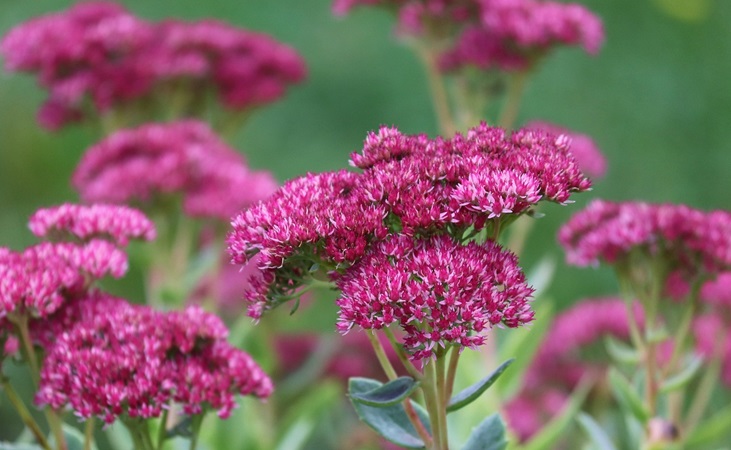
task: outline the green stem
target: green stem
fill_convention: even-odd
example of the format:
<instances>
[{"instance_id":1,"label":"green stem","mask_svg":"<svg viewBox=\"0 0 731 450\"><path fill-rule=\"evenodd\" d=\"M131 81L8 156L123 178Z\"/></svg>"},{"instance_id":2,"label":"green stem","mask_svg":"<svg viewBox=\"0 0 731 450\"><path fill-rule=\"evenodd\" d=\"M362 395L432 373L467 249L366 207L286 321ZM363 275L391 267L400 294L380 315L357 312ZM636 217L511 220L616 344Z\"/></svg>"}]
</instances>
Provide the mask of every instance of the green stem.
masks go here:
<instances>
[{"instance_id":1,"label":"green stem","mask_svg":"<svg viewBox=\"0 0 731 450\"><path fill-rule=\"evenodd\" d=\"M7 379L3 377L2 380L2 386L12 404L23 422L34 436L39 444L46 450L51 450L50 445L46 439L43 432L37 422L33 418L29 411L20 397Z\"/></svg>"},{"instance_id":2,"label":"green stem","mask_svg":"<svg viewBox=\"0 0 731 450\"><path fill-rule=\"evenodd\" d=\"M386 354L384 349L374 330L367 330L366 333L376 354L377 358L389 380L393 380L398 377ZM406 398L403 403L407 416L425 444L426 448L430 448L432 444L432 439L418 415L411 404L410 399ZM394 346L398 351L399 346ZM393 336L391 332L389 339ZM389 330L386 328L388 335Z\"/></svg>"},{"instance_id":3,"label":"green stem","mask_svg":"<svg viewBox=\"0 0 731 450\"><path fill-rule=\"evenodd\" d=\"M726 341L720 333L717 333L712 359L708 367L704 372L703 376L696 390L685 421L684 428L685 434L688 435L700 422L705 413L713 392L716 387L721 371L723 364L723 351Z\"/></svg>"},{"instance_id":4,"label":"green stem","mask_svg":"<svg viewBox=\"0 0 731 450\"><path fill-rule=\"evenodd\" d=\"M29 320L27 315L21 315L9 314L8 319L15 325L21 344L21 348L24 356L29 365L34 386L37 390L40 376L40 371L36 353L30 336L28 324Z\"/></svg>"},{"instance_id":5,"label":"green stem","mask_svg":"<svg viewBox=\"0 0 731 450\"><path fill-rule=\"evenodd\" d=\"M165 441L167 438L167 425L169 413L169 408L165 408L163 411L158 429L156 444L155 448L158 450L162 449Z\"/></svg>"},{"instance_id":6,"label":"green stem","mask_svg":"<svg viewBox=\"0 0 731 450\"><path fill-rule=\"evenodd\" d=\"M147 423L138 419L128 419L122 421L129 432L134 444L134 450L155 450L150 437Z\"/></svg>"},{"instance_id":7,"label":"green stem","mask_svg":"<svg viewBox=\"0 0 731 450\"><path fill-rule=\"evenodd\" d=\"M442 447L442 424L440 420L438 394L436 387L436 376L435 363L429 360L424 367L424 374L425 376L421 385L426 407L432 428L432 434L434 442L433 450L447 450Z\"/></svg>"},{"instance_id":8,"label":"green stem","mask_svg":"<svg viewBox=\"0 0 731 450\"><path fill-rule=\"evenodd\" d=\"M417 52L424 65L427 75L429 87L437 118L442 133L448 136L455 134L458 130L451 113L451 110L447 93L444 83L444 79L437 65L437 55L431 49L421 45L417 45Z\"/></svg>"},{"instance_id":9,"label":"green stem","mask_svg":"<svg viewBox=\"0 0 731 450\"><path fill-rule=\"evenodd\" d=\"M450 358L447 371L446 386L447 390L446 393L445 408L452 396L456 375L456 371L461 353L458 347L454 346L451 350Z\"/></svg>"},{"instance_id":10,"label":"green stem","mask_svg":"<svg viewBox=\"0 0 731 450\"><path fill-rule=\"evenodd\" d=\"M686 307L680 323L674 335L675 336L674 345L671 357L662 375L667 376L669 372L675 368L686 346L693 320L697 311L698 301L698 293L703 282L697 279L693 284L690 292L686 301Z\"/></svg>"},{"instance_id":11,"label":"green stem","mask_svg":"<svg viewBox=\"0 0 731 450\"><path fill-rule=\"evenodd\" d=\"M84 450L91 450L94 442L94 416L88 418L85 424L84 444L83 447Z\"/></svg>"},{"instance_id":12,"label":"green stem","mask_svg":"<svg viewBox=\"0 0 731 450\"><path fill-rule=\"evenodd\" d=\"M11 314L7 317L16 327L21 344L22 350L30 368L32 381L36 390L38 389L40 374L39 364L29 331L28 323L30 319L25 315L19 315ZM56 447L60 450L65 450L67 447L60 420L57 414L51 408L44 408L44 412L50 429L55 439Z\"/></svg>"},{"instance_id":13,"label":"green stem","mask_svg":"<svg viewBox=\"0 0 731 450\"><path fill-rule=\"evenodd\" d=\"M389 360L381 343L376 334L375 330L367 330L366 333L376 354L378 360L380 364L387 376L389 380L393 380L398 377L396 372Z\"/></svg>"},{"instance_id":14,"label":"green stem","mask_svg":"<svg viewBox=\"0 0 731 450\"><path fill-rule=\"evenodd\" d=\"M518 218L514 224L510 228L510 236L506 247L516 255L520 257L528 237L534 225L535 221L530 217L524 215L524 216Z\"/></svg>"},{"instance_id":15,"label":"green stem","mask_svg":"<svg viewBox=\"0 0 731 450\"><path fill-rule=\"evenodd\" d=\"M635 349L641 352L645 351L644 339L643 339L637 319L634 313L634 304L635 300L626 275L624 271L617 269L617 276L620 286L620 291L627 307L628 322L630 334L630 338Z\"/></svg>"},{"instance_id":16,"label":"green stem","mask_svg":"<svg viewBox=\"0 0 731 450\"><path fill-rule=\"evenodd\" d=\"M667 275L667 270L664 261L662 257L656 257L650 263L650 285L645 302L646 312L645 343L647 344L646 361L646 398L648 409L653 417L657 412L657 403L659 391L659 376L658 360L656 352L658 343L652 334L655 332L658 321L658 314L661 294L666 283ZM676 342L677 345L682 345L682 342Z\"/></svg>"},{"instance_id":17,"label":"green stem","mask_svg":"<svg viewBox=\"0 0 731 450\"><path fill-rule=\"evenodd\" d=\"M399 359L411 376L417 380L421 380L423 378L423 374L415 367L408 357L402 346L398 343L392 331L388 328L384 328L385 333L389 340L392 346L396 352Z\"/></svg>"},{"instance_id":18,"label":"green stem","mask_svg":"<svg viewBox=\"0 0 731 450\"><path fill-rule=\"evenodd\" d=\"M461 74L456 77L456 82L454 86L456 111L456 120L461 130L465 130L471 126L476 125L489 100L473 89L470 89L470 83L465 74Z\"/></svg>"},{"instance_id":19,"label":"green stem","mask_svg":"<svg viewBox=\"0 0 731 450\"><path fill-rule=\"evenodd\" d=\"M205 416L203 412L192 417L192 433L190 441L189 450L195 450L197 447L198 440L203 420Z\"/></svg>"},{"instance_id":20,"label":"green stem","mask_svg":"<svg viewBox=\"0 0 731 450\"><path fill-rule=\"evenodd\" d=\"M422 422L420 417L419 417L409 399L406 399L403 403L406 413L409 419L424 443L426 448L432 447L433 443L432 437Z\"/></svg>"},{"instance_id":21,"label":"green stem","mask_svg":"<svg viewBox=\"0 0 731 450\"><path fill-rule=\"evenodd\" d=\"M497 243L500 235L501 229L501 220L498 216L493 222L494 225L492 239L493 242Z\"/></svg>"},{"instance_id":22,"label":"green stem","mask_svg":"<svg viewBox=\"0 0 731 450\"><path fill-rule=\"evenodd\" d=\"M526 86L528 77L528 71L521 71L514 74L510 77L506 99L498 121L499 126L507 130L512 129L517 118L522 96Z\"/></svg>"},{"instance_id":23,"label":"green stem","mask_svg":"<svg viewBox=\"0 0 731 450\"><path fill-rule=\"evenodd\" d=\"M447 392L448 391L445 378L445 362L446 352L441 352L437 356L435 367L436 377L437 409L438 417L441 433L440 446L445 450L449 449L448 436L448 430L446 412L446 406L448 401Z\"/></svg>"}]
</instances>

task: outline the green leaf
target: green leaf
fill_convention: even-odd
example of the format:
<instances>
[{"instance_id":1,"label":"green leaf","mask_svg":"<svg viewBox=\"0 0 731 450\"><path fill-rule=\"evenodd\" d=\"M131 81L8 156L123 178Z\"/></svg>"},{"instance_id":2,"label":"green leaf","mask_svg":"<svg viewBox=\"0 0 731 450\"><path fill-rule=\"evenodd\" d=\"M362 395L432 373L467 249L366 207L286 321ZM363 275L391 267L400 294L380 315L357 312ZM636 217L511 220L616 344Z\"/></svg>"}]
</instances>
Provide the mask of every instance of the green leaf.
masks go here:
<instances>
[{"instance_id":1,"label":"green leaf","mask_svg":"<svg viewBox=\"0 0 731 450\"><path fill-rule=\"evenodd\" d=\"M402 404L398 403L387 407L375 407L353 401L352 403L360 419L386 439L401 447L419 449L424 448L425 444L410 421ZM380 382L371 379L354 377L349 379L349 392L356 395L363 394L381 386ZM428 416L425 410L415 402L408 399L422 422L428 430L430 429Z\"/></svg>"},{"instance_id":2,"label":"green leaf","mask_svg":"<svg viewBox=\"0 0 731 450\"><path fill-rule=\"evenodd\" d=\"M304 417L291 426L280 440L276 450L298 450L304 447L307 443L307 441L311 436L316 424L313 420Z\"/></svg>"},{"instance_id":3,"label":"green leaf","mask_svg":"<svg viewBox=\"0 0 731 450\"><path fill-rule=\"evenodd\" d=\"M635 417L641 424L645 425L649 419L649 413L643 403L639 395L624 376L615 368L611 368L608 376L610 385L613 393L617 400L624 409Z\"/></svg>"},{"instance_id":4,"label":"green leaf","mask_svg":"<svg viewBox=\"0 0 731 450\"><path fill-rule=\"evenodd\" d=\"M605 336L604 343L607 351L611 358L617 362L628 364L635 364L639 363L642 357L640 352L623 342L611 336Z\"/></svg>"},{"instance_id":5,"label":"green leaf","mask_svg":"<svg viewBox=\"0 0 731 450\"><path fill-rule=\"evenodd\" d=\"M550 450L555 448L557 442L563 435L578 413L587 395L591 385L588 383L581 383L574 391L569 399L568 403L563 409L560 414L547 423L545 427L528 442L522 448L522 450Z\"/></svg>"},{"instance_id":6,"label":"green leaf","mask_svg":"<svg viewBox=\"0 0 731 450\"><path fill-rule=\"evenodd\" d=\"M731 405L707 419L696 427L688 436L685 442L687 448L694 448L724 441L728 439L731 428Z\"/></svg>"},{"instance_id":7,"label":"green leaf","mask_svg":"<svg viewBox=\"0 0 731 450\"><path fill-rule=\"evenodd\" d=\"M505 434L505 425L500 416L496 413L483 420L472 432L467 442L462 450L504 450L507 446L507 440Z\"/></svg>"},{"instance_id":8,"label":"green leaf","mask_svg":"<svg viewBox=\"0 0 731 450\"><path fill-rule=\"evenodd\" d=\"M685 387L699 371L702 365L703 360L697 355L693 355L682 370L676 374L665 380L660 384L659 391L662 393L668 393Z\"/></svg>"},{"instance_id":9,"label":"green leaf","mask_svg":"<svg viewBox=\"0 0 731 450\"><path fill-rule=\"evenodd\" d=\"M653 344L658 344L663 342L670 338L669 330L663 325L658 325L658 326L651 328L646 331L646 339L648 343Z\"/></svg>"},{"instance_id":10,"label":"green leaf","mask_svg":"<svg viewBox=\"0 0 731 450\"><path fill-rule=\"evenodd\" d=\"M410 377L405 376L398 378L369 391L362 393L357 393L349 392L351 399L356 402L371 406L380 407L387 407L398 403L406 398L417 388L419 383Z\"/></svg>"},{"instance_id":11,"label":"green leaf","mask_svg":"<svg viewBox=\"0 0 731 450\"><path fill-rule=\"evenodd\" d=\"M43 450L43 448L37 445L24 443L18 443L0 442L0 450Z\"/></svg>"},{"instance_id":12,"label":"green leaf","mask_svg":"<svg viewBox=\"0 0 731 450\"><path fill-rule=\"evenodd\" d=\"M456 411L471 403L486 391L503 373L514 361L514 359L509 359L501 365L492 373L476 383L460 392L452 397L447 406L447 412L451 412Z\"/></svg>"},{"instance_id":13,"label":"green leaf","mask_svg":"<svg viewBox=\"0 0 731 450\"><path fill-rule=\"evenodd\" d=\"M540 294L547 291L552 281L553 281L556 268L556 258L550 255L544 255L538 263L533 266L527 274L528 284L534 288L536 293Z\"/></svg>"},{"instance_id":14,"label":"green leaf","mask_svg":"<svg viewBox=\"0 0 731 450\"><path fill-rule=\"evenodd\" d=\"M343 398L343 388L334 380L327 380L315 384L311 384L309 389L299 390L299 397L291 397L286 401L287 409L281 416L277 418L277 428L280 430L289 430L299 426L302 429L301 421L311 421L316 425L327 412L339 407L339 405ZM278 446L282 446L281 442Z\"/></svg>"},{"instance_id":15,"label":"green leaf","mask_svg":"<svg viewBox=\"0 0 731 450\"><path fill-rule=\"evenodd\" d=\"M579 423L588 435L598 450L616 450L616 448L607 434L595 420L586 413L580 412L578 415L577 419Z\"/></svg>"}]
</instances>

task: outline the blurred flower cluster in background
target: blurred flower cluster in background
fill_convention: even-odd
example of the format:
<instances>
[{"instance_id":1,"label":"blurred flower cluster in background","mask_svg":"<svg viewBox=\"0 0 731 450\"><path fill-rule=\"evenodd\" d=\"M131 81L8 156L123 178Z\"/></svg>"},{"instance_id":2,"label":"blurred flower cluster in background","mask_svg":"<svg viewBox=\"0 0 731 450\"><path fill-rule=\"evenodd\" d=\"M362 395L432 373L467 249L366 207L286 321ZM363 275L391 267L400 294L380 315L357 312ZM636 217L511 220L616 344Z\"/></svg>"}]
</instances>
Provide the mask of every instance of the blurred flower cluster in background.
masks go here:
<instances>
[{"instance_id":1,"label":"blurred flower cluster in background","mask_svg":"<svg viewBox=\"0 0 731 450\"><path fill-rule=\"evenodd\" d=\"M731 422L726 385L731 381L731 318L728 310L731 262L731 201L727 195L731 153L731 3L711 0L576 1L524 0L447 0L179 1L169 5L139 0L85 2L9 0L0 5L0 239L0 399L0 441L36 441L43 449L83 443L84 448L143 448L350 449L405 448L524 449L577 448L587 442L601 449L704 449L731 436L722 429ZM378 410L404 428L395 432L381 427ZM501 433L488 443L478 441L488 430Z\"/></svg>"}]
</instances>

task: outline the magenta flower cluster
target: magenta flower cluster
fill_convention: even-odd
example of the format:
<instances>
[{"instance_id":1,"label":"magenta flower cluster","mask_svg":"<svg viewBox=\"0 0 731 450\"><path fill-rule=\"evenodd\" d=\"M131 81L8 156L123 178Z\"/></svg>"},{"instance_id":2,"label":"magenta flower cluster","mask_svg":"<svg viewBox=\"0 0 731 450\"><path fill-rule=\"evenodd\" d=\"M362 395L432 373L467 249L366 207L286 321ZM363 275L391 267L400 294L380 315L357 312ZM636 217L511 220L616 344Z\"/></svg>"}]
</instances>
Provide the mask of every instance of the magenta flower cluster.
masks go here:
<instances>
[{"instance_id":1,"label":"magenta flower cluster","mask_svg":"<svg viewBox=\"0 0 731 450\"><path fill-rule=\"evenodd\" d=\"M728 269L731 265L731 214L724 211L703 212L683 205L661 204L651 204L640 202L615 203L596 199L585 209L572 217L559 231L559 240L565 249L568 262L577 265L595 265L602 261L610 264L623 262L633 252L641 252L649 257L659 256L669 264L669 269L678 269L695 275L699 268L713 274Z\"/></svg>"},{"instance_id":2,"label":"magenta flower cluster","mask_svg":"<svg viewBox=\"0 0 731 450\"><path fill-rule=\"evenodd\" d=\"M93 281L108 275L118 278L126 273L128 265L126 254L117 246L126 244L129 239L152 239L155 234L154 226L143 214L130 208L104 205L88 206L65 204L58 207L39 210L31 219L29 224L33 232L41 236L69 234L82 242L43 242L18 252L0 247L0 321L11 314L35 317L47 317L61 307L67 298L83 293Z\"/></svg>"},{"instance_id":3,"label":"magenta flower cluster","mask_svg":"<svg viewBox=\"0 0 731 450\"><path fill-rule=\"evenodd\" d=\"M600 19L580 4L565 3L539 0L481 0L479 22L475 25L466 28L459 37L454 47L443 55L441 63L444 70L454 70L466 66L475 66L483 70L496 68L506 70L524 69L529 66L538 58L557 45L581 46L589 53L593 54L597 53L604 39L604 31Z\"/></svg>"},{"instance_id":4,"label":"magenta flower cluster","mask_svg":"<svg viewBox=\"0 0 731 450\"><path fill-rule=\"evenodd\" d=\"M122 415L131 418L158 417L174 403L181 405L184 413L189 415L198 414L210 409L217 410L220 417L227 418L236 404L234 398L236 394L268 397L272 391L272 381L248 355L226 343L227 331L220 319L195 307L173 312L157 312L145 306L136 306L102 293L92 293L72 306L84 318L58 335L44 362L36 403L58 409L69 408L80 418L98 417L110 424Z\"/></svg>"},{"instance_id":5,"label":"magenta flower cluster","mask_svg":"<svg viewBox=\"0 0 731 450\"><path fill-rule=\"evenodd\" d=\"M70 238L74 238L84 241L97 237L110 240L118 245L123 246L127 245L130 239L154 240L156 232L154 225L143 213L135 209L123 206L99 204L94 204L86 206L71 204L65 204L55 207L38 209L29 219L29 228L36 236L59 240Z\"/></svg>"},{"instance_id":6,"label":"magenta flower cluster","mask_svg":"<svg viewBox=\"0 0 731 450\"><path fill-rule=\"evenodd\" d=\"M73 175L73 184L86 202L102 202L148 204L164 195L181 195L185 214L196 217L209 217L227 220L234 214L254 202L265 198L276 189L277 184L269 172L254 172L250 170L241 154L228 146L203 122L191 120L169 123L149 124L133 129L121 130L111 135L87 150Z\"/></svg>"},{"instance_id":7,"label":"magenta flower cluster","mask_svg":"<svg viewBox=\"0 0 731 450\"><path fill-rule=\"evenodd\" d=\"M527 441L564 407L570 395L581 380L591 378L596 380L603 376L607 366L590 357L582 358L582 351L606 337L629 341L629 321L626 301L621 299L607 298L584 300L558 315L542 342L531 364L527 369L522 387L518 394L506 404L505 411L507 422L521 441ZM641 325L644 321L642 310L635 304L634 316Z\"/></svg>"},{"instance_id":8,"label":"magenta flower cluster","mask_svg":"<svg viewBox=\"0 0 731 450\"><path fill-rule=\"evenodd\" d=\"M41 123L52 130L82 118L87 114L103 113L132 101L150 97L155 93L180 88L187 93L194 91L203 96L212 91L228 109L242 110L273 101L282 95L288 85L302 80L306 73L304 62L294 50L265 35L239 29L220 22L208 21L189 23L171 20L155 23L138 18L113 2L98 1L81 3L65 11L33 19L12 29L0 42L0 53L5 57L7 70L37 73L39 84L48 90L48 97L39 114Z\"/></svg>"},{"instance_id":9,"label":"magenta flower cluster","mask_svg":"<svg viewBox=\"0 0 731 450\"><path fill-rule=\"evenodd\" d=\"M362 173L343 171L306 176L288 182L270 198L251 207L234 218L228 240L229 251L235 264L243 264L256 254L260 254L259 264L262 272L252 278L252 288L246 295L251 304L249 314L258 318L265 309L278 305L275 297L292 295L317 263L325 272L335 269L343 270L363 257L370 245L393 233L415 236L448 234L460 241L470 230L477 231L487 227L496 233L502 222L527 212L538 202L544 200L567 204L572 193L589 189L591 183L582 173L568 149L570 139L534 130L519 130L511 135L483 123L464 134L457 134L451 139L430 139L424 135L404 135L394 128L385 127L367 136L362 152L351 155L351 164L362 169Z\"/></svg>"},{"instance_id":10,"label":"magenta flower cluster","mask_svg":"<svg viewBox=\"0 0 731 450\"><path fill-rule=\"evenodd\" d=\"M269 396L272 390L272 382L247 354L229 345L226 340L228 333L221 320L197 307L189 307L183 311L159 312L145 306L137 306L99 291L92 283L105 275L121 277L127 270L127 258L121 247L131 239L151 239L156 235L152 223L141 212L125 206L65 204L37 211L30 220L30 228L40 237L69 238L75 242L43 242L19 252L0 247L0 360L17 351L20 325L29 327L31 343L45 352L36 400L39 405L49 405L55 409L68 408L81 418L99 417L109 424L121 416L132 418L157 417L174 403L180 405L184 413L190 415L216 409L220 417L227 417L235 406L234 396L252 394L262 398Z\"/></svg>"},{"instance_id":11,"label":"magenta flower cluster","mask_svg":"<svg viewBox=\"0 0 731 450\"><path fill-rule=\"evenodd\" d=\"M722 317L713 313L708 313L699 316L694 319L693 326L693 332L695 340L695 349L708 362L716 360L720 360L721 366L721 379L727 387L731 387L731 324L728 317Z\"/></svg>"},{"instance_id":12,"label":"magenta flower cluster","mask_svg":"<svg viewBox=\"0 0 731 450\"><path fill-rule=\"evenodd\" d=\"M577 162L582 172L586 174L595 180L601 179L605 176L607 169L607 164L606 159L592 138L584 134L573 132L560 126L545 122L535 121L525 125L525 128L541 130L557 135L563 135L568 136L571 140L570 150Z\"/></svg>"},{"instance_id":13,"label":"magenta flower cluster","mask_svg":"<svg viewBox=\"0 0 731 450\"><path fill-rule=\"evenodd\" d=\"M514 327L530 322L534 315L528 302L533 290L527 286L524 275L518 265L516 256L491 242L481 245L473 243L463 245L446 236L418 239L402 235L387 239L374 246L364 257L336 281L341 294L337 302L339 308L338 330L346 334L354 325L367 330L378 330L397 322L404 331L404 346L414 360L433 357L439 350L453 344L460 347L477 348L487 339L483 333L498 324Z\"/></svg>"},{"instance_id":14,"label":"magenta flower cluster","mask_svg":"<svg viewBox=\"0 0 731 450\"><path fill-rule=\"evenodd\" d=\"M533 64L538 58L557 45L581 46L589 53L597 53L604 39L604 31L600 19L581 5L542 0L334 0L333 11L337 14L347 14L353 7L370 5L386 7L397 11L400 30L408 34L425 35L432 39L447 39L447 48L441 55L440 65L444 71L454 71L466 66L473 66L481 69L522 70Z\"/></svg>"}]
</instances>

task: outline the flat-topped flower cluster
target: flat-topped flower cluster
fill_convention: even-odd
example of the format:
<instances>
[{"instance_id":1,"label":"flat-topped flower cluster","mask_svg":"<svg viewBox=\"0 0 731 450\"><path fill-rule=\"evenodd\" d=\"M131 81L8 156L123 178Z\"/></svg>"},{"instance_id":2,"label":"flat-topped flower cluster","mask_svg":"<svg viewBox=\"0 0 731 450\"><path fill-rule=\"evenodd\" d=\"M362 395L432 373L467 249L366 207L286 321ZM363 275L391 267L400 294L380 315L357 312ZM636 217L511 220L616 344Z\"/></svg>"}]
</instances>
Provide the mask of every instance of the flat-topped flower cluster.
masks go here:
<instances>
[{"instance_id":1,"label":"flat-topped flower cluster","mask_svg":"<svg viewBox=\"0 0 731 450\"><path fill-rule=\"evenodd\" d=\"M190 415L199 414L208 409L217 410L220 417L227 418L235 406L235 395L254 395L261 398L268 397L272 391L272 382L249 355L231 346L226 340L228 332L219 318L196 307L189 307L182 311L161 312L98 292L90 292L87 297L77 300L64 314L62 321L75 314L82 318L69 328L59 330L44 362L36 402L57 409L69 408L80 418L98 417L110 424L120 416L145 419L159 416L174 403L180 405L184 413Z\"/></svg>"},{"instance_id":2,"label":"flat-topped flower cluster","mask_svg":"<svg viewBox=\"0 0 731 450\"><path fill-rule=\"evenodd\" d=\"M214 218L226 220L245 207L272 194L278 185L269 172L250 170L241 154L229 146L205 123L197 120L182 120L177 122L147 124L136 128L119 130L88 149L74 172L72 182L84 200L90 202L132 203L142 206L154 206L154 202L166 196L179 195L182 199L182 209L188 216Z\"/></svg>"},{"instance_id":3,"label":"flat-topped flower cluster","mask_svg":"<svg viewBox=\"0 0 731 450\"><path fill-rule=\"evenodd\" d=\"M507 71L526 69L553 48L560 45L580 46L592 54L598 51L604 39L604 31L600 19L580 4L538 0L334 0L333 9L336 14L345 14L357 6L378 6L397 11L399 30L403 33L441 42L440 68L445 71L453 71L470 66L483 70L496 69Z\"/></svg>"},{"instance_id":4,"label":"flat-topped flower cluster","mask_svg":"<svg viewBox=\"0 0 731 450\"><path fill-rule=\"evenodd\" d=\"M630 256L640 254L652 259L656 257L666 262L668 270L679 270L693 276L700 271L713 274L727 270L731 267L731 214L722 210L705 212L682 205L629 202L619 203L600 200L595 200L563 226L559 233L559 241L565 248L568 262L577 265L597 265L600 261L610 264L625 263Z\"/></svg>"},{"instance_id":5,"label":"flat-topped flower cluster","mask_svg":"<svg viewBox=\"0 0 731 450\"><path fill-rule=\"evenodd\" d=\"M154 23L140 19L113 2L97 1L80 3L65 11L36 18L15 27L0 41L0 50L8 70L29 72L37 75L39 84L48 90L48 97L38 114L41 124L52 130L75 121L92 118L100 114L140 101L156 103L158 108L167 108L172 104L183 114L190 114L210 97L216 97L228 109L240 111L271 102L282 96L288 85L299 82L306 76L306 68L302 59L293 49L265 35L241 29L217 21L186 22L171 20Z\"/></svg>"},{"instance_id":6,"label":"flat-topped flower cluster","mask_svg":"<svg viewBox=\"0 0 731 450\"><path fill-rule=\"evenodd\" d=\"M531 293L514 258L492 242L481 247L463 246L480 232L493 242L501 230L540 201L568 203L572 193L590 189L590 182L581 172L569 149L570 139L536 130L521 130L511 133L482 124L450 139L403 134L393 127L383 127L367 136L362 152L351 155L351 164L363 172L342 171L308 175L290 181L269 198L235 216L227 242L234 262L241 265L257 254L260 271L252 277L252 288L246 293L251 317L259 318L263 312L297 296L297 291L313 276L329 277L343 290L340 328L343 332L355 324L365 328L380 328L397 321L406 330L407 344L417 359L430 355L435 343L451 342L473 347L484 340L471 335L499 323L514 327L533 318L526 302ZM444 269L428 280L423 279L413 258L441 260ZM412 303L421 288L425 304L417 309ZM494 267L482 278L479 271L480 264ZM473 275L475 284L459 285ZM359 282L374 289L360 290ZM474 303L462 303L475 294ZM400 278L406 285L394 285ZM451 320L460 315L462 322ZM410 262L399 263L401 257Z\"/></svg>"},{"instance_id":7,"label":"flat-topped flower cluster","mask_svg":"<svg viewBox=\"0 0 731 450\"><path fill-rule=\"evenodd\" d=\"M187 415L199 414L214 409L222 417L227 417L235 405L234 396L238 394L268 397L272 390L272 382L246 353L231 346L226 340L227 330L219 318L194 306L181 311L161 312L114 297L99 290L95 282L107 275L119 278L127 272L127 256L123 248L133 239L153 240L156 233L154 225L142 212L125 206L64 204L56 207L40 209L31 218L29 226L37 236L54 240L40 243L18 252L0 247L0 364L4 357L17 351L19 338L29 340L26 345L37 346L44 354L36 403L58 409L68 408L81 418L99 417L109 424L120 417L141 418L159 417L164 410L177 403Z\"/></svg>"}]
</instances>

